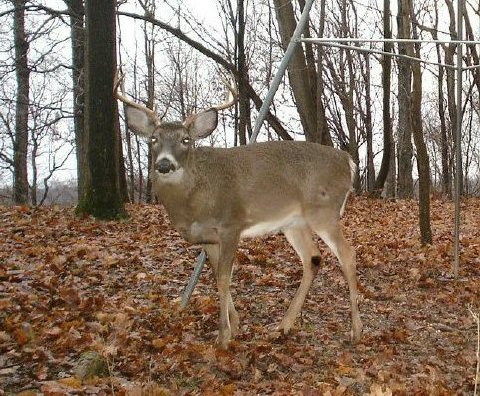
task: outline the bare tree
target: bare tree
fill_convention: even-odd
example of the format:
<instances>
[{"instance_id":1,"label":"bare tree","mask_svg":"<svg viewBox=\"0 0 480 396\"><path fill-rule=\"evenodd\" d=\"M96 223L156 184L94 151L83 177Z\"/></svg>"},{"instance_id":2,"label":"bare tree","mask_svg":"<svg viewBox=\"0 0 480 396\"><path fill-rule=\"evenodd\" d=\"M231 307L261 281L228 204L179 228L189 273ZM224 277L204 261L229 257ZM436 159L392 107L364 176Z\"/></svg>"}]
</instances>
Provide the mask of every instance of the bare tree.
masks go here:
<instances>
[{"instance_id":1,"label":"bare tree","mask_svg":"<svg viewBox=\"0 0 480 396\"><path fill-rule=\"evenodd\" d=\"M441 159L442 191L447 197L451 197L452 192L451 188L452 186L451 179L451 162L449 146L449 140L447 130L447 124L445 110L444 81L444 76L445 74L444 67L440 66L439 65L437 82L438 104L438 114L440 122L440 143ZM434 27L431 31L433 40L438 40L438 28L439 20L438 3L434 1L434 10L435 14L434 18L435 22ZM442 62L442 58L441 51L442 47L440 44L436 44L436 51L438 64Z\"/></svg>"},{"instance_id":2,"label":"bare tree","mask_svg":"<svg viewBox=\"0 0 480 396\"><path fill-rule=\"evenodd\" d=\"M249 78L245 46L245 29L246 25L245 6L244 0L237 0L237 13L236 17L237 21L236 38L236 61L239 77L238 82L239 90L238 88L239 96L239 112L238 131L240 144L246 144L247 128L249 126L250 118L250 105L248 96L246 92L246 82L248 83Z\"/></svg>"},{"instance_id":3,"label":"bare tree","mask_svg":"<svg viewBox=\"0 0 480 396\"><path fill-rule=\"evenodd\" d=\"M86 90L86 124L88 161L91 175L85 195L80 198L76 213L89 214L99 218L116 218L125 216L119 178L119 154L116 104L114 100L114 87L113 80L116 72L115 49L115 1L111 0L100 3L91 0L86 0L86 8L86 78L85 82Z\"/></svg>"},{"instance_id":4,"label":"bare tree","mask_svg":"<svg viewBox=\"0 0 480 396\"><path fill-rule=\"evenodd\" d=\"M84 110L85 102L85 90L84 71L85 61L84 57L85 47L85 30L84 21L85 13L83 0L64 0L67 6L70 17L70 29L72 53L72 84L75 140L77 164L77 186L78 196L81 197L86 193L86 187L89 183L90 172L88 168L87 147Z\"/></svg>"},{"instance_id":5,"label":"bare tree","mask_svg":"<svg viewBox=\"0 0 480 396\"><path fill-rule=\"evenodd\" d=\"M307 57L299 45L295 50L288 67L288 74L293 93L304 132L306 140L316 142L320 141L320 136L317 135L317 123L316 116L317 112L316 103L316 80L311 79L317 77L312 73L307 62ZM291 0L274 0L275 10L279 27L283 50L286 50L296 26L295 16L293 6Z\"/></svg>"},{"instance_id":6,"label":"bare tree","mask_svg":"<svg viewBox=\"0 0 480 396\"><path fill-rule=\"evenodd\" d=\"M325 51L323 46L317 45L317 76L316 80L317 84L316 91L316 97L317 101L316 105L317 117L317 135L320 136L320 143L326 145L333 146L332 138L329 131L326 114L326 109L324 103L325 98L324 85L324 67L323 60ZM326 14L326 7L325 0L321 0L320 3L319 26L318 31L318 37L323 37L324 35Z\"/></svg>"},{"instance_id":7,"label":"bare tree","mask_svg":"<svg viewBox=\"0 0 480 396\"><path fill-rule=\"evenodd\" d=\"M370 54L366 53L364 56L364 62L360 63L361 70L365 84L365 93L364 97L365 105L365 112L361 104L362 96L358 94L359 102L358 107L362 113L363 123L363 129L365 132L367 148L366 182L366 191L372 193L375 186L375 170L374 163L373 140L372 108L371 89L371 82L370 75L371 77Z\"/></svg>"},{"instance_id":8,"label":"bare tree","mask_svg":"<svg viewBox=\"0 0 480 396\"><path fill-rule=\"evenodd\" d=\"M427 149L424 138L422 120L422 76L421 67L419 62L412 62L413 88L411 109L412 129L417 155L417 167L419 178L419 222L422 244L432 244L432 235L430 219L430 174L429 159ZM418 39L417 26L418 25L413 7L413 0L410 0L410 16L412 24L413 39ZM415 43L414 48L415 57L421 59L420 43Z\"/></svg>"},{"instance_id":9,"label":"bare tree","mask_svg":"<svg viewBox=\"0 0 480 396\"><path fill-rule=\"evenodd\" d=\"M413 197L413 188L412 165L413 152L412 137L411 114L411 88L412 78L411 63L410 59L398 58L398 194L400 198L409 198ZM410 27L411 25L409 8L409 0L398 0L398 12L397 21L399 38L411 38ZM398 43L398 51L400 54L412 56L412 51L411 44L407 43Z\"/></svg>"},{"instance_id":10,"label":"bare tree","mask_svg":"<svg viewBox=\"0 0 480 396\"><path fill-rule=\"evenodd\" d=\"M458 143L456 140L456 135L453 131L457 123L457 117L456 106L461 104L456 104L455 74L455 70L452 68L447 68L446 72L447 78L447 99L448 107L447 105L450 121L450 128L454 146L451 152L455 152L455 147ZM449 15L449 32L452 40L457 40L456 19L453 3L451 0L445 0ZM445 63L454 66L454 56L457 49L457 45L453 43L446 46L445 53ZM462 169L459 169L460 187L460 191L463 191L463 182Z\"/></svg>"},{"instance_id":11,"label":"bare tree","mask_svg":"<svg viewBox=\"0 0 480 396\"><path fill-rule=\"evenodd\" d=\"M395 188L390 188L394 182L396 175L394 150L395 146L393 139L393 131L391 111L390 107L391 97L391 76L392 60L390 55L384 55L381 60L382 70L382 86L383 96L382 100L383 124L383 155L381 164L374 188L378 197L384 187L389 174L393 174L392 182L388 183L387 196L394 196ZM383 0L383 35L386 40L392 38L390 0ZM392 44L386 41L383 46L383 51L387 53L392 52ZM392 156L394 157L392 166Z\"/></svg>"},{"instance_id":12,"label":"bare tree","mask_svg":"<svg viewBox=\"0 0 480 396\"><path fill-rule=\"evenodd\" d=\"M11 0L15 8L14 15L14 34L15 56L15 65L17 81L16 115L15 120L14 159L14 180L13 199L16 204L26 204L28 201L28 186L27 163L28 141L29 89L30 70L28 63L28 52L29 44L25 29L25 12L26 0Z\"/></svg>"}]
</instances>

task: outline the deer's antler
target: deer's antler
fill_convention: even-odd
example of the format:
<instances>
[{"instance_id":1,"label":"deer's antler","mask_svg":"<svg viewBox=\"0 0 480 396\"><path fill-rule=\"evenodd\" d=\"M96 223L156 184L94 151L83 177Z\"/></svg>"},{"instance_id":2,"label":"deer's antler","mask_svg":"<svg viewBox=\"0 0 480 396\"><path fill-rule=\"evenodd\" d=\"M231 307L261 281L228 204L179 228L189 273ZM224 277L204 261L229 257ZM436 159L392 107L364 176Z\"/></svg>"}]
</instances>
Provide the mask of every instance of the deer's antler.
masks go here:
<instances>
[{"instance_id":1,"label":"deer's antler","mask_svg":"<svg viewBox=\"0 0 480 396\"><path fill-rule=\"evenodd\" d=\"M114 84L114 91L116 95L117 99L118 99L128 106L133 107L144 112L151 121L157 126L160 122L155 112L144 105L138 103L129 98L125 94L124 82L124 78L123 74L119 79L118 72L115 77ZM119 86L121 89L122 93L121 95L118 91Z\"/></svg>"},{"instance_id":2,"label":"deer's antler","mask_svg":"<svg viewBox=\"0 0 480 396\"><path fill-rule=\"evenodd\" d=\"M229 82L222 74L221 77L222 81L227 88L229 93L227 101L223 103L216 105L212 106L213 109L219 110L223 110L228 108L234 105L237 101L238 97L238 93L235 84L235 80L232 74L231 78Z\"/></svg>"}]
</instances>

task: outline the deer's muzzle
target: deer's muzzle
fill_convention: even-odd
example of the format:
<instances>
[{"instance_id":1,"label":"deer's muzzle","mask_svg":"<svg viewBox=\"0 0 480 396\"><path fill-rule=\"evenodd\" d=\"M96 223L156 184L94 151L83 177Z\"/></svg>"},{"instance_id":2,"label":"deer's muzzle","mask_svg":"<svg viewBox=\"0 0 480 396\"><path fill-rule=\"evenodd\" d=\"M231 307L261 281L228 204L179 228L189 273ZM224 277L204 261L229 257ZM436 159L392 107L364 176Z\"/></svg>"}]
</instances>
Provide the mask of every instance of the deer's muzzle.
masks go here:
<instances>
[{"instance_id":1,"label":"deer's muzzle","mask_svg":"<svg viewBox=\"0 0 480 396\"><path fill-rule=\"evenodd\" d=\"M155 170L159 172L159 173L166 174L177 169L174 163L172 162L167 158L164 158L156 162L155 166Z\"/></svg>"}]
</instances>

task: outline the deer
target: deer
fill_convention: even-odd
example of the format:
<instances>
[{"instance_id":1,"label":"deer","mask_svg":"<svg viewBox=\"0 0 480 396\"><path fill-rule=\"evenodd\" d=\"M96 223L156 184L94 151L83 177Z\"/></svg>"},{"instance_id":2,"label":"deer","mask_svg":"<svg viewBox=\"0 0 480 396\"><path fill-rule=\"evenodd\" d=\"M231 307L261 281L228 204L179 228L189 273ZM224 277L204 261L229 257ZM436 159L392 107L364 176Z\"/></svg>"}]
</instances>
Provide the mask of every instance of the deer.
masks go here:
<instances>
[{"instance_id":1,"label":"deer","mask_svg":"<svg viewBox=\"0 0 480 396\"><path fill-rule=\"evenodd\" d=\"M239 316L235 308L230 291L233 265L240 239L282 232L299 257L303 266L303 274L298 288L283 318L276 329L287 336L293 326L321 264L320 250L311 235L314 231L337 257L348 286L351 312L351 340L355 343L361 339L362 325L359 313L355 252L344 236L341 220L353 183L356 167L349 154L333 147L305 141L269 141L228 148L201 147L195 142L209 136L217 128L219 111L234 105L236 91L230 86L231 94L226 102L188 116L184 121L162 122L154 111L116 91L117 98L123 102L129 128L152 143L151 169L153 192L164 207L172 224L181 236L189 243L203 246L216 281L219 303L219 326L217 343L220 348L228 349L230 340L238 334Z\"/></svg>"}]
</instances>

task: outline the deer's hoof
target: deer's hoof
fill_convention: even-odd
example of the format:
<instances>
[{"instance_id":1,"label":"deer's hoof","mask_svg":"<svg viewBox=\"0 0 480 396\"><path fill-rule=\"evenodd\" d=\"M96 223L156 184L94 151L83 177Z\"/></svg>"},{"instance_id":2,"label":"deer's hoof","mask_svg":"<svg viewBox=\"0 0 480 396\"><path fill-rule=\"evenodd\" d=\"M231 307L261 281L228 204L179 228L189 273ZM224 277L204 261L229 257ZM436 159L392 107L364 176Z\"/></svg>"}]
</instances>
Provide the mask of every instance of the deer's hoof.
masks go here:
<instances>
[{"instance_id":1,"label":"deer's hoof","mask_svg":"<svg viewBox=\"0 0 480 396\"><path fill-rule=\"evenodd\" d=\"M363 327L362 323L360 321L354 325L350 333L350 338L352 343L355 344L359 343L361 339L362 335Z\"/></svg>"},{"instance_id":2,"label":"deer's hoof","mask_svg":"<svg viewBox=\"0 0 480 396\"><path fill-rule=\"evenodd\" d=\"M229 348L230 337L226 336L219 335L216 340L216 344L218 348L225 350L228 350Z\"/></svg>"},{"instance_id":3,"label":"deer's hoof","mask_svg":"<svg viewBox=\"0 0 480 396\"><path fill-rule=\"evenodd\" d=\"M287 335L290 333L292 326L290 325L284 324L282 321L275 329L275 331L280 333L281 334L286 336Z\"/></svg>"}]
</instances>

